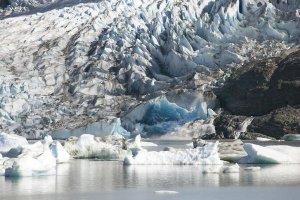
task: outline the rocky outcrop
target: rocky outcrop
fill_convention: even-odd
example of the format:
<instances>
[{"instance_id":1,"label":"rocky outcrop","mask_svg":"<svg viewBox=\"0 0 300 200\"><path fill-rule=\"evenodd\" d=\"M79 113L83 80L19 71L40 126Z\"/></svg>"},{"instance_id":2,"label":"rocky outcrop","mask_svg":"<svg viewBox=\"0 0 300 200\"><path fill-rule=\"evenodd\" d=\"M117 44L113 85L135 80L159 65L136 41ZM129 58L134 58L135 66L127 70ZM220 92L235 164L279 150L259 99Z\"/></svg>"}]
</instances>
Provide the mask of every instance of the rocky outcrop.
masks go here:
<instances>
[{"instance_id":1,"label":"rocky outcrop","mask_svg":"<svg viewBox=\"0 0 300 200\"><path fill-rule=\"evenodd\" d=\"M262 133L262 134L273 137L277 139L280 139L283 135L288 134L295 134L300 133L300 106L293 107L289 106L283 108L277 109L273 111L268 114L261 116L255 117L251 124L248 128L249 131Z\"/></svg>"},{"instance_id":2,"label":"rocky outcrop","mask_svg":"<svg viewBox=\"0 0 300 200\"><path fill-rule=\"evenodd\" d=\"M223 108L233 114L238 115L252 116L253 115L261 115L266 114L275 109L288 105L296 105L300 104L300 92L300 50L291 53L283 59L279 57L265 59L257 61L253 61L246 64L234 73L229 79L223 88L219 89L219 99Z\"/></svg>"},{"instance_id":3,"label":"rocky outcrop","mask_svg":"<svg viewBox=\"0 0 300 200\"><path fill-rule=\"evenodd\" d=\"M252 122L248 128L248 131L262 134L279 139L286 134L295 134L300 132L300 49L292 49L287 55L280 57L276 57L250 62L234 72L222 88L217 91L221 105L227 113L216 118L215 123L217 135L224 135L225 138L231 138L234 131L241 122L248 116L255 116Z\"/></svg>"},{"instance_id":4,"label":"rocky outcrop","mask_svg":"<svg viewBox=\"0 0 300 200\"><path fill-rule=\"evenodd\" d=\"M9 0L0 0L0 9L3 8L5 8L10 4Z\"/></svg>"}]
</instances>

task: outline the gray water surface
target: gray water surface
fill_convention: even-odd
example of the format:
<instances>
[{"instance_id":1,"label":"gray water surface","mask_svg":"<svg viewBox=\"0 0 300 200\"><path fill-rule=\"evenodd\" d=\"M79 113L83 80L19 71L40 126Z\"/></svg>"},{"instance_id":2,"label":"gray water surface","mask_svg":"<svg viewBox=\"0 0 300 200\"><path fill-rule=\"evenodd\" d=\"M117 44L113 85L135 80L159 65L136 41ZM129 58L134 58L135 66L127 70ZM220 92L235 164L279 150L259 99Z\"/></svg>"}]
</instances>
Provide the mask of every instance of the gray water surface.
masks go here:
<instances>
[{"instance_id":1,"label":"gray water surface","mask_svg":"<svg viewBox=\"0 0 300 200\"><path fill-rule=\"evenodd\" d=\"M300 196L300 164L260 165L261 170L254 172L244 171L243 169L251 165L241 165L241 169L239 173L225 174L202 174L203 168L212 166L170 166L166 165L150 166L143 165L139 166L123 166L123 162L115 161L77 160L73 160L67 164L61 164L57 166L57 175L53 176L10 178L0 177L0 200L6 200L19 199L23 200L64 199L80 200L85 199L131 200L170 199L185 199L224 200L231 199L248 200L261 199L265 200L288 199L293 199L298 200ZM154 192L158 190L170 190L177 191L179 194L169 195L159 195Z\"/></svg>"},{"instance_id":2,"label":"gray water surface","mask_svg":"<svg viewBox=\"0 0 300 200\"><path fill-rule=\"evenodd\" d=\"M300 165L267 165L261 166L261 170L256 172L250 172L242 170L238 173L230 174L201 174L202 168L207 166L123 166L122 162L114 161L73 160L68 164L62 164L58 165L57 170L58 174L55 176L33 177L11 178L0 177L0 199L76 199L164 199L180 199L184 198L219 199L250 199L281 199L285 197L289 199L298 199L300 192ZM158 190L174 190L180 192L175 195L158 195L154 192Z\"/></svg>"}]
</instances>

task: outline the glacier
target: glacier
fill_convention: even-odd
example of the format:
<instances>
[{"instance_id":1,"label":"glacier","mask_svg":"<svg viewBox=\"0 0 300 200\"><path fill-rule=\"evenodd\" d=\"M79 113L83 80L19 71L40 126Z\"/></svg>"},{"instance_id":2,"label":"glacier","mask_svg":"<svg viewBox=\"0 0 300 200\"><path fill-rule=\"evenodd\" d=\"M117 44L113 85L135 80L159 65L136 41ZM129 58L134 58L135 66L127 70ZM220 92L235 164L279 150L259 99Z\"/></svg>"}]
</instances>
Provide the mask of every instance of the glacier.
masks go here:
<instances>
[{"instance_id":1,"label":"glacier","mask_svg":"<svg viewBox=\"0 0 300 200\"><path fill-rule=\"evenodd\" d=\"M206 108L217 111L219 107L216 98L212 97L210 92L212 88L220 86L233 70L240 67L243 63L256 59L279 56L285 51L299 45L300 27L299 13L300 5L298 0L283 1L279 0L196 0L185 1L177 0L122 0L89 1L85 0L51 0L47 1L37 0L9 0L9 5L0 9L0 130L7 132L12 132L33 139L40 139L49 133L61 137L79 136L76 131L82 131L86 134L96 134L93 128L100 128L99 133L111 134L116 133L126 137L132 137L140 133L146 137L180 131L180 127L195 120L204 120L203 124L208 124ZM193 109L184 104L185 100L188 105L191 94L201 96ZM102 125L102 120L120 120L121 125ZM183 101L171 99L179 94L186 97ZM137 109L150 114L149 118L137 112ZM214 130L203 128L203 132ZM112 131L113 127L119 130Z\"/></svg>"}]
</instances>

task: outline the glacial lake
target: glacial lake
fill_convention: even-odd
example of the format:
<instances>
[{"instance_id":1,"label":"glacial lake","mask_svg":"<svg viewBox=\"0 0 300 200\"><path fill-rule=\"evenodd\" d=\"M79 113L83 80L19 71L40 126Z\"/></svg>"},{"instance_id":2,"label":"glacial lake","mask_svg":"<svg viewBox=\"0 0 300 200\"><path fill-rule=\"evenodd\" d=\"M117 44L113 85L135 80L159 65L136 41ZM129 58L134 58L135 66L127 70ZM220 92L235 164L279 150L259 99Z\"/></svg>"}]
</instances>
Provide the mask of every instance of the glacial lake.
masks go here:
<instances>
[{"instance_id":1,"label":"glacial lake","mask_svg":"<svg viewBox=\"0 0 300 200\"><path fill-rule=\"evenodd\" d=\"M70 199L71 200L102 199L115 200L119 199L124 200L179 199L232 200L259 199L268 200L281 199L295 200L299 199L300 193L300 165L296 164L284 165L285 164L273 165L241 165L241 169L239 173L224 174L203 174L202 171L206 166L171 166L167 165L149 166L123 166L123 162L115 161L81 160L73 160L67 164L61 164L57 166L57 175L53 176L33 177L11 178L0 177L0 200L41 200L45 199L58 200ZM170 146L179 146L187 142L165 142L161 141L159 147L164 146L166 143ZM166 190L177 191L179 194L158 194L154 191ZM261 170L253 172L242 170L250 166L260 166Z\"/></svg>"}]
</instances>

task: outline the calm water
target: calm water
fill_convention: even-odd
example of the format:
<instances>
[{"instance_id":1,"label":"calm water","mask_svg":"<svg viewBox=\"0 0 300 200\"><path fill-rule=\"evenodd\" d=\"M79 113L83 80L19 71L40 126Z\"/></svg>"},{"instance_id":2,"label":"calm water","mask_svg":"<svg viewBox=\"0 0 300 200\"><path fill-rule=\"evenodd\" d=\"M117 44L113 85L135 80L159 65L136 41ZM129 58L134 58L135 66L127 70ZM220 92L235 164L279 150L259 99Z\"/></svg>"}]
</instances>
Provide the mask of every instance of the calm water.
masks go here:
<instances>
[{"instance_id":1,"label":"calm water","mask_svg":"<svg viewBox=\"0 0 300 200\"><path fill-rule=\"evenodd\" d=\"M21 199L21 200L64 199L76 200L91 199L107 199L111 200L120 199L124 200L177 199L209 199L214 200L223 199L252 199L261 199L265 200L270 199L299 199L300 193L300 165L265 165L261 166L261 170L256 172L249 172L242 170L236 174L201 174L203 166L123 166L122 162L112 161L108 162L91 160L73 160L68 164L64 164L58 165L57 170L58 174L55 176L10 178L0 177L0 200ZM154 193L158 190L174 190L180 193L173 195L159 195Z\"/></svg>"}]
</instances>

